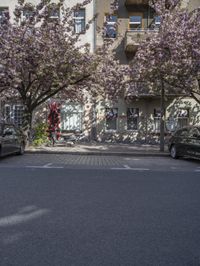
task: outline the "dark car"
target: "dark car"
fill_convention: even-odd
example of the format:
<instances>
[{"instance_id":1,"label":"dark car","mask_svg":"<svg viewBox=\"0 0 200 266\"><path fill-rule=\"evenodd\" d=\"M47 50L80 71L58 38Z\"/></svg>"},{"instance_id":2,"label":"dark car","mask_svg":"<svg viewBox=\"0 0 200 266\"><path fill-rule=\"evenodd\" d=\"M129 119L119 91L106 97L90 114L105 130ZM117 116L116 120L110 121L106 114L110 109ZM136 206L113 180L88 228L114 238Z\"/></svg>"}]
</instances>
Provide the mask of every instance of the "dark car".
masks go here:
<instances>
[{"instance_id":1,"label":"dark car","mask_svg":"<svg viewBox=\"0 0 200 266\"><path fill-rule=\"evenodd\" d=\"M2 156L10 154L20 154L20 155L24 154L25 146L26 142L25 141L25 137L21 130L11 124L7 124L1 123L0 126L0 156Z\"/></svg>"},{"instance_id":2,"label":"dark car","mask_svg":"<svg viewBox=\"0 0 200 266\"><path fill-rule=\"evenodd\" d=\"M171 157L175 159L179 157L185 156L193 158L200 158L200 126L193 126L189 127L185 127L180 129L176 131L172 137L169 140L168 146Z\"/></svg>"}]
</instances>

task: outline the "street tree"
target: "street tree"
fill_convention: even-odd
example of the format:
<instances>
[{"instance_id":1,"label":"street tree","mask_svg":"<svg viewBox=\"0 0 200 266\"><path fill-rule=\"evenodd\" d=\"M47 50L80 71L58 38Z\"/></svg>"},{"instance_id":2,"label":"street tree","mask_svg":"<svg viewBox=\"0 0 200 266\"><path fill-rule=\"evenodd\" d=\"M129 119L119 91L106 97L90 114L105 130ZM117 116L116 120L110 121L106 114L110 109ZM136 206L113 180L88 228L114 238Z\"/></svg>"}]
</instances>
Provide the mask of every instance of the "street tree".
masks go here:
<instances>
[{"instance_id":1,"label":"street tree","mask_svg":"<svg viewBox=\"0 0 200 266\"><path fill-rule=\"evenodd\" d=\"M160 18L161 22L159 29L153 33L147 34L146 39L142 42L137 51L132 65L131 74L134 78L135 81L147 81L153 85L153 88L160 92L161 98L161 115L160 138L160 150L164 151L164 136L165 114L165 92L180 95L187 94L194 98L200 104L200 84L199 80L200 54L200 13L198 9L189 12L186 8L182 8L180 0L172 0L168 1L164 0L159 0L155 1L151 0L150 4Z\"/></svg>"},{"instance_id":2,"label":"street tree","mask_svg":"<svg viewBox=\"0 0 200 266\"><path fill-rule=\"evenodd\" d=\"M33 111L42 104L52 97L62 92L66 99L72 99L79 98L86 88L91 92L94 88L93 84L100 83L105 79L107 84L116 83L118 75L116 67L118 63L113 63L113 56L105 58L106 46L101 48L94 54L90 53L89 44L80 44L81 31L79 35L74 33L74 12L84 7L92 1L90 0L85 0L70 8L64 6L64 0L59 0L57 5L50 0L41 0L40 4L32 5L24 0L19 0L14 12L14 23L11 23L7 15L0 25L0 78L1 76L0 89L1 95L11 99L19 98L24 106L24 122L23 127L28 136L31 128ZM86 24L86 31L94 21L95 17ZM109 86L105 87L109 93ZM104 59L107 60L105 65Z\"/></svg>"}]
</instances>

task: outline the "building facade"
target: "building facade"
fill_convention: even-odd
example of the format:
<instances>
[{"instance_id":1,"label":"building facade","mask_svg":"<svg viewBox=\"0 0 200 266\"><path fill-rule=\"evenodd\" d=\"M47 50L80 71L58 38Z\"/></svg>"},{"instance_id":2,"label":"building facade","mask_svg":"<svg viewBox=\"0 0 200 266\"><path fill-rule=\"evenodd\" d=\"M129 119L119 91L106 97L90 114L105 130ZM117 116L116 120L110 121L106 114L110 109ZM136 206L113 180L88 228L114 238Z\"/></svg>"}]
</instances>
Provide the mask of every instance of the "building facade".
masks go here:
<instances>
[{"instance_id":1,"label":"building facade","mask_svg":"<svg viewBox=\"0 0 200 266\"><path fill-rule=\"evenodd\" d=\"M160 101L160 95L151 95L147 89L145 94L132 95L126 94L119 101L103 100L98 97L94 101L90 101L90 97L86 97L88 101L83 104L74 103L65 101L60 101L61 117L61 129L63 133L72 132L82 132L91 139L99 141L135 143L157 143L160 133L160 118L161 114ZM84 32L84 28L86 24L94 15L98 13L97 19L85 33L81 35L80 44L89 43L91 54L103 43L103 36L95 29L103 28L106 21L105 37L113 40L113 48L121 65L127 65L133 59L140 41L143 39L147 31L154 35L160 24L159 18L148 4L148 0L119 0L119 10L115 13L112 12L110 6L112 0L93 0L85 8L74 14L75 26L75 33ZM187 125L200 123L200 107L195 101L188 97L172 94L168 94L165 99L166 111L166 125L165 130L166 135L170 135L176 129ZM5 103L2 108L4 119L8 119L20 125L22 123L23 111L23 106L18 103L11 105ZM13 10L18 0L0 0L0 20L5 14L8 9L11 19L13 19ZM183 6L187 6L191 10L200 6L200 0L183 0ZM48 118L48 102L47 105L42 107L43 119ZM65 5L69 7L79 2L79 0L65 0ZM40 121L41 110L36 110L35 117L36 122ZM31 4L36 4L40 0L30 0ZM50 99L53 101L59 101L56 99Z\"/></svg>"},{"instance_id":2,"label":"building facade","mask_svg":"<svg viewBox=\"0 0 200 266\"><path fill-rule=\"evenodd\" d=\"M153 95L148 92L148 89L142 88L147 93L138 93L137 95L127 94L117 102L106 101L99 103L96 112L97 121L96 125L97 139L104 141L136 142L153 143L158 141L160 133L160 118L161 114L160 101L160 95ZM154 11L148 4L148 0L119 0L119 10L115 13L110 9L111 0L96 0L96 9L99 15L97 19L97 26L101 28L106 22L105 37L114 39L113 47L117 57L122 65L129 64L135 54L140 41L144 38L146 33L155 34L159 27L160 23L160 18L156 15ZM200 107L195 101L188 97L180 96L171 93L165 96L166 114L166 125L165 130L166 135L170 135L176 129L187 125L200 123ZM200 0L195 0L189 1L185 0L181 4L191 10L200 5ZM96 47L101 46L103 41L101 34L96 33ZM146 86L142 84L140 86Z\"/></svg>"},{"instance_id":3,"label":"building facade","mask_svg":"<svg viewBox=\"0 0 200 266\"><path fill-rule=\"evenodd\" d=\"M87 131L88 117L89 117L88 112L89 109L87 105L84 105L76 103L59 100L55 98L49 101L43 106L35 111L34 120L36 123L47 120L49 109L48 107L49 103L54 101L59 102L60 106L61 114L61 130L65 132L74 132ZM89 21L94 17L95 11L95 4L93 0L83 8L74 11L74 34L82 33L80 35L79 41L77 45L89 44L90 52L93 53L95 49L95 25L93 22L90 26L86 31L86 26ZM12 122L20 126L22 124L23 116L23 107L18 101L17 103L1 102L1 120ZM0 0L0 24L5 16L9 16L11 22L14 22L14 16L13 12L18 1L16 0ZM65 0L64 5L66 8L75 6L76 4L81 2L78 0ZM62 17L62 13L58 10L59 11L52 13L52 18L57 18ZM26 1L34 5L38 4L41 0L30 0ZM23 13L22 15L22 19L29 14ZM56 3L59 1L56 0L51 3Z\"/></svg>"}]
</instances>

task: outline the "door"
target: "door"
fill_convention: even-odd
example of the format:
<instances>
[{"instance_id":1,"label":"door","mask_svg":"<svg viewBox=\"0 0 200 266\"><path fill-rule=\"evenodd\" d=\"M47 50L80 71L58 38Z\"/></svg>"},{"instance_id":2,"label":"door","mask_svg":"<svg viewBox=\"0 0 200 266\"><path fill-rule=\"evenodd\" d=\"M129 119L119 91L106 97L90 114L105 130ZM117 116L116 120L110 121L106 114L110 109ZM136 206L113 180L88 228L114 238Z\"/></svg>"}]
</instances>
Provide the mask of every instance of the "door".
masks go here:
<instances>
[{"instance_id":1,"label":"door","mask_svg":"<svg viewBox=\"0 0 200 266\"><path fill-rule=\"evenodd\" d=\"M189 130L189 135L188 144L187 155L196 157L200 157L200 130L198 128L194 127Z\"/></svg>"}]
</instances>

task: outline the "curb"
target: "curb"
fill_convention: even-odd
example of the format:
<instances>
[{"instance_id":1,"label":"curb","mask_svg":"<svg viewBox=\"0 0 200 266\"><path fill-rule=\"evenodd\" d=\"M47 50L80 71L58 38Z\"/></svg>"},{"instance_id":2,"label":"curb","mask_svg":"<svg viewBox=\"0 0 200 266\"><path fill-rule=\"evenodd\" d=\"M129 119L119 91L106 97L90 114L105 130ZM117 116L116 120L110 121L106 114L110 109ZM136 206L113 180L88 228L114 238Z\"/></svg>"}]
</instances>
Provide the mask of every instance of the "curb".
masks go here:
<instances>
[{"instance_id":1,"label":"curb","mask_svg":"<svg viewBox=\"0 0 200 266\"><path fill-rule=\"evenodd\" d=\"M39 150L26 150L25 152L28 154L57 154L80 155L95 156L93 155L100 156L131 156L150 157L169 157L169 153L165 152L143 152L99 152L101 151L93 152L89 152L69 151L57 151Z\"/></svg>"}]
</instances>

